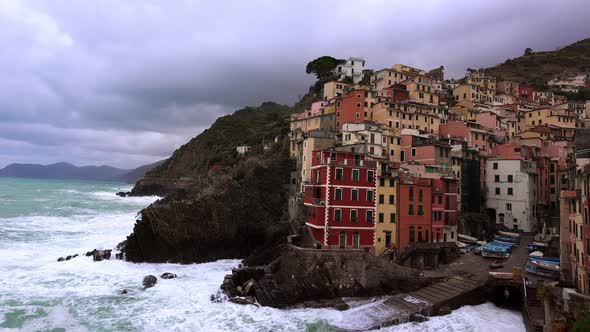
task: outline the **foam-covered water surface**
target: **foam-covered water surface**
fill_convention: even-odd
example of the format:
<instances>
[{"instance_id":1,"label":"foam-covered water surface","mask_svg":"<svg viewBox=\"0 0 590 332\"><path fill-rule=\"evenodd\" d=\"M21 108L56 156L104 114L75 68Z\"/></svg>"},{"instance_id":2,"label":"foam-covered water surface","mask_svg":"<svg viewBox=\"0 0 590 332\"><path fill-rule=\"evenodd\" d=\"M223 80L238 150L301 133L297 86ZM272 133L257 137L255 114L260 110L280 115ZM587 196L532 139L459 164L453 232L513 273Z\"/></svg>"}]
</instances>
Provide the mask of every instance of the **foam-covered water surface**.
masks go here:
<instances>
[{"instance_id":1,"label":"foam-covered water surface","mask_svg":"<svg viewBox=\"0 0 590 332\"><path fill-rule=\"evenodd\" d=\"M158 198L154 197L123 198L116 196L116 192L130 190L127 184L94 182L11 179L0 178L0 331L172 331L331 331L341 329L352 329L370 324L372 317L358 317L359 308L374 308L374 318L389 314L379 306L383 299L365 300L348 299L352 309L342 312L331 309L299 309L285 310L228 303L211 303L210 295L216 293L223 278L239 260L222 260L210 263L186 265L172 264L136 264L116 260L93 262L91 258L82 256L63 262L57 262L58 257L82 253L95 248L113 248L132 231L137 212ZM462 308L445 317L435 317L424 323L410 323L388 328L384 331L525 331L520 314L485 304L480 306ZM179 278L167 280L159 279L156 286L145 291L140 287L143 276L150 274L158 276L165 272L174 272ZM127 294L120 294L123 289L129 290Z\"/></svg>"}]
</instances>

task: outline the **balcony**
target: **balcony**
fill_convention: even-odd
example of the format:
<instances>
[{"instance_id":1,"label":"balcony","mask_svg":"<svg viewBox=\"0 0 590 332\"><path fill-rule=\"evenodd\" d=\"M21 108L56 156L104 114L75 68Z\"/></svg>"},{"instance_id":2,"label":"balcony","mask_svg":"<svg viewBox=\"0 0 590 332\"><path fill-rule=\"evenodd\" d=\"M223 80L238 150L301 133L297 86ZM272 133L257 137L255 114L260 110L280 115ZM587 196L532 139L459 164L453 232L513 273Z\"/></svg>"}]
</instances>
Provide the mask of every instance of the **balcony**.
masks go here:
<instances>
[{"instance_id":1,"label":"balcony","mask_svg":"<svg viewBox=\"0 0 590 332\"><path fill-rule=\"evenodd\" d=\"M323 199L319 198L312 198L311 200L311 204L319 206L325 206L325 201Z\"/></svg>"},{"instance_id":2,"label":"balcony","mask_svg":"<svg viewBox=\"0 0 590 332\"><path fill-rule=\"evenodd\" d=\"M316 164L323 165L346 166L354 166L374 168L376 167L376 161L369 160L365 160L343 159L331 159L327 158L329 159L321 160Z\"/></svg>"}]
</instances>

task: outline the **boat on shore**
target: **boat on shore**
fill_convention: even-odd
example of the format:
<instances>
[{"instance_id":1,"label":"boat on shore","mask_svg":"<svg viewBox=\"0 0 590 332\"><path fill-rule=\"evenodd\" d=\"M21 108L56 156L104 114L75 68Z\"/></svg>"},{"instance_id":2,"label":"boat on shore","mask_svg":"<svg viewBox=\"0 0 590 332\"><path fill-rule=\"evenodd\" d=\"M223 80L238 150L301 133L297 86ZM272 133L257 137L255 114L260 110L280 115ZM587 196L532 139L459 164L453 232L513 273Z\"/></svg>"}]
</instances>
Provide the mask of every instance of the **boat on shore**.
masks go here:
<instances>
[{"instance_id":1,"label":"boat on shore","mask_svg":"<svg viewBox=\"0 0 590 332\"><path fill-rule=\"evenodd\" d=\"M481 253L482 257L489 258L508 258L510 255L510 253L506 251L507 252L496 252L484 250Z\"/></svg>"},{"instance_id":2,"label":"boat on shore","mask_svg":"<svg viewBox=\"0 0 590 332\"><path fill-rule=\"evenodd\" d=\"M530 263L538 267L553 271L558 272L559 272L560 268L560 265L556 264L553 264L542 261L536 260L530 260Z\"/></svg>"},{"instance_id":3,"label":"boat on shore","mask_svg":"<svg viewBox=\"0 0 590 332\"><path fill-rule=\"evenodd\" d=\"M489 262L489 267L493 269L500 268L504 266L504 261L498 260L493 260Z\"/></svg>"},{"instance_id":4,"label":"boat on shore","mask_svg":"<svg viewBox=\"0 0 590 332\"><path fill-rule=\"evenodd\" d=\"M503 231L498 231L497 233L502 236L510 237L515 238L520 238L520 234L516 233L509 232Z\"/></svg>"},{"instance_id":5,"label":"boat on shore","mask_svg":"<svg viewBox=\"0 0 590 332\"><path fill-rule=\"evenodd\" d=\"M503 236L497 235L495 235L494 239L499 241L513 243L515 244L518 243L518 239L510 237Z\"/></svg>"},{"instance_id":6,"label":"boat on shore","mask_svg":"<svg viewBox=\"0 0 590 332\"><path fill-rule=\"evenodd\" d=\"M465 243L472 243L476 244L478 241L478 239L474 237L468 236L463 234L459 234L457 235L460 240Z\"/></svg>"},{"instance_id":7,"label":"boat on shore","mask_svg":"<svg viewBox=\"0 0 590 332\"><path fill-rule=\"evenodd\" d=\"M542 277L552 279L559 279L559 272L548 270L530 263L526 263L528 264L525 267L525 272L533 274Z\"/></svg>"}]
</instances>

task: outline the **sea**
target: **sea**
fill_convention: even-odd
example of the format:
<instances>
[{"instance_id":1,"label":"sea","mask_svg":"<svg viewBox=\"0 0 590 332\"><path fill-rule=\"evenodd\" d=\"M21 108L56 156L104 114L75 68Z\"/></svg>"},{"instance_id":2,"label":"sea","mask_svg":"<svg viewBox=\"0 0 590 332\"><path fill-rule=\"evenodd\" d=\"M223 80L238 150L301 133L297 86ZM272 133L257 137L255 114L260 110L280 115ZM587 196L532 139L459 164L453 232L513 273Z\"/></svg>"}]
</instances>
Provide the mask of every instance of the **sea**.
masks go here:
<instances>
[{"instance_id":1,"label":"sea","mask_svg":"<svg viewBox=\"0 0 590 332\"><path fill-rule=\"evenodd\" d=\"M0 331L287 331L327 331L362 330L371 324L371 319L391 313L381 311L379 305L383 298L367 299L346 299L352 307L344 312L331 309L290 309L284 310L250 305L246 306L226 302L212 303L209 297L217 292L224 276L240 263L236 258L201 264L139 264L116 260L94 262L83 254L95 248L113 248L131 233L138 212L159 197L117 197L116 192L130 190L129 185L123 183L0 178ZM462 307L445 316L435 317L423 323L407 323L383 329L379 331L526 331L521 313L496 307L491 302L480 305ZM177 279L159 280L155 287L143 290L141 285L143 277L150 274L158 276L165 272L177 273ZM58 262L57 258L75 254L82 255L68 261ZM129 290L127 294L121 294L123 289Z\"/></svg>"}]
</instances>

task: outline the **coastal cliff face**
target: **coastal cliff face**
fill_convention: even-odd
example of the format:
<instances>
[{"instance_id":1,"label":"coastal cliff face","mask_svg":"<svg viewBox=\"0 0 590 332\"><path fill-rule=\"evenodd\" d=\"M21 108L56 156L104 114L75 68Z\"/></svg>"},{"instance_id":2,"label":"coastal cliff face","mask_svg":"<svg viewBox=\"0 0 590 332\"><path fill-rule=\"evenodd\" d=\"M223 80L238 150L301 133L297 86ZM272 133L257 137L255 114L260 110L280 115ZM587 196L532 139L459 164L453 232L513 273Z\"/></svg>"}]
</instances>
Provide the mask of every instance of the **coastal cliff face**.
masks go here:
<instances>
[{"instance_id":1,"label":"coastal cliff face","mask_svg":"<svg viewBox=\"0 0 590 332\"><path fill-rule=\"evenodd\" d=\"M274 244L280 239L285 241L290 227L287 215L287 191L285 181L288 181L291 164L288 153L288 142L285 140L274 144L269 150L243 158L236 166L228 170L221 171L207 184L200 188L181 190L141 211L141 219L136 224L132 233L120 246L127 260L138 262L170 262L185 263L202 262L225 258L244 258L255 251Z\"/></svg>"}]
</instances>

